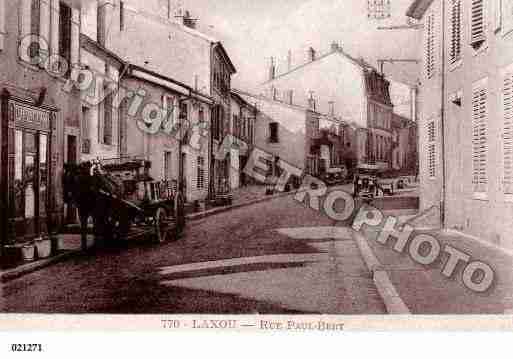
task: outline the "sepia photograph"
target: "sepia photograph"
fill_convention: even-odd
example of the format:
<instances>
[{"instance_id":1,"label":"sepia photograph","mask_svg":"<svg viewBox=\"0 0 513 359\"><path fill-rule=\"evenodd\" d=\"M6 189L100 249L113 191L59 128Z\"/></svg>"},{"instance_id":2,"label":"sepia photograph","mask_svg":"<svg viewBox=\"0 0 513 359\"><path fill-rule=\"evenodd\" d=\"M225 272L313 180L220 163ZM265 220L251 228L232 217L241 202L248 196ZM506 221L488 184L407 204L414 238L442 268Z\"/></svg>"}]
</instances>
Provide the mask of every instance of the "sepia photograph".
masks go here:
<instances>
[{"instance_id":1,"label":"sepia photograph","mask_svg":"<svg viewBox=\"0 0 513 359\"><path fill-rule=\"evenodd\" d=\"M206 331L339 333L354 330L513 330L513 0L0 0L0 332L24 329L156 330L161 332ZM44 344L9 343L8 352L44 352Z\"/></svg>"}]
</instances>

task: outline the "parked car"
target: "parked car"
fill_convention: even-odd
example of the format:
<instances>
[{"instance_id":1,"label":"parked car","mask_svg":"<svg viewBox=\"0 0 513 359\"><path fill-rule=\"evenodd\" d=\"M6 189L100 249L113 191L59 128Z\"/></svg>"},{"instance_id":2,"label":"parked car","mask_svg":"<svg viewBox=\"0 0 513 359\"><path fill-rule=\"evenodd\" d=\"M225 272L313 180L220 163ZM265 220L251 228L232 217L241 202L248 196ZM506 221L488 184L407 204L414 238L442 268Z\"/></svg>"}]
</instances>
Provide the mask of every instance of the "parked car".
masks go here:
<instances>
[{"instance_id":1,"label":"parked car","mask_svg":"<svg viewBox=\"0 0 513 359\"><path fill-rule=\"evenodd\" d=\"M339 166L337 167L331 167L326 170L326 172L321 175L320 178L326 185L330 186L344 184L346 180L348 173L347 169L343 166Z\"/></svg>"}]
</instances>

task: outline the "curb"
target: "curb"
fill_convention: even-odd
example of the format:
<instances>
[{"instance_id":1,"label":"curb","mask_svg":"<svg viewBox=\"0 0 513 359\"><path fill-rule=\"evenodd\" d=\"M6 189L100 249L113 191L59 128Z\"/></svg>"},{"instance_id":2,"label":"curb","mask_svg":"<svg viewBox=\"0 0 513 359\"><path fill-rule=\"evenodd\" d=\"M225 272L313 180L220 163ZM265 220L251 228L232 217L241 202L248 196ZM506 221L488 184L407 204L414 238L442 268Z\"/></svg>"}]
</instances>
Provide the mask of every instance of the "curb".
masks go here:
<instances>
[{"instance_id":1,"label":"curb","mask_svg":"<svg viewBox=\"0 0 513 359\"><path fill-rule=\"evenodd\" d=\"M294 195L303 191L294 190L296 191L285 192L274 195L264 197L245 202L232 205L219 207L208 210L203 212L192 214L186 215L186 219L192 221L206 218L210 216L225 212L231 210L251 205L271 200L282 197L285 197L290 195Z\"/></svg>"},{"instance_id":2,"label":"curb","mask_svg":"<svg viewBox=\"0 0 513 359\"><path fill-rule=\"evenodd\" d=\"M14 268L5 270L0 272L0 283L9 281L20 277L24 275L63 261L67 260L85 253L81 250L75 250L67 250L61 253L55 255L51 257L24 264ZM136 240L146 235L149 231L142 232L136 233L127 237L127 240Z\"/></svg>"},{"instance_id":3,"label":"curb","mask_svg":"<svg viewBox=\"0 0 513 359\"><path fill-rule=\"evenodd\" d=\"M71 258L81 253L81 251L67 251L49 258L29 263L10 269L0 272L0 282L6 282L46 267Z\"/></svg>"},{"instance_id":4,"label":"curb","mask_svg":"<svg viewBox=\"0 0 513 359\"><path fill-rule=\"evenodd\" d=\"M394 285L393 285L385 268L379 261L370 247L365 237L351 228L351 234L359 249L364 261L372 276L373 280L389 314L412 314L399 295Z\"/></svg>"}]
</instances>

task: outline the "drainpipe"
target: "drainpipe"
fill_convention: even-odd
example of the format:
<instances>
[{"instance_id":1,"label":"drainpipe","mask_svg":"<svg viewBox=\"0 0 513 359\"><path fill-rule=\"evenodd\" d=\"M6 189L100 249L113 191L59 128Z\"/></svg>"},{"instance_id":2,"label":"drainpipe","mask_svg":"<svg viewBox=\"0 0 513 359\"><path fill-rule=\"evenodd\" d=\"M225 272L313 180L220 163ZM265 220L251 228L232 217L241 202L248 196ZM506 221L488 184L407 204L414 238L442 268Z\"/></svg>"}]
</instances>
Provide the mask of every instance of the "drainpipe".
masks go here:
<instances>
[{"instance_id":1,"label":"drainpipe","mask_svg":"<svg viewBox=\"0 0 513 359\"><path fill-rule=\"evenodd\" d=\"M442 27L441 36L442 47L441 60L441 76L442 74L441 83L441 147L442 147L441 151L442 159L441 157L442 165L442 184L440 206L440 216L441 228L445 228L446 214L445 216L446 204L446 176L445 131L445 86L446 88L445 79L445 73L446 67L445 63L446 59L445 40L445 16L446 18L445 9L445 1L441 0L442 14L442 19L441 23Z\"/></svg>"}]
</instances>

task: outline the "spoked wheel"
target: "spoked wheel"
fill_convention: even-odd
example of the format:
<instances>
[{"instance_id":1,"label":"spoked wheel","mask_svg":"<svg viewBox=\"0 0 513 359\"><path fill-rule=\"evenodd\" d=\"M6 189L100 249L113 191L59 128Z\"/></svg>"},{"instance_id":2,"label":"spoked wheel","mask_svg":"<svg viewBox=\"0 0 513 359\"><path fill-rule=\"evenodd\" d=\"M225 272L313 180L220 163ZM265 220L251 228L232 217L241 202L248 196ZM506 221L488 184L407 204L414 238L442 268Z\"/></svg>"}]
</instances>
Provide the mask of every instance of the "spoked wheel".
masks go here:
<instances>
[{"instance_id":1,"label":"spoked wheel","mask_svg":"<svg viewBox=\"0 0 513 359\"><path fill-rule=\"evenodd\" d=\"M167 212L164 207L159 207L156 211L154 218L153 224L154 228L155 240L159 243L165 242L168 237L169 227L170 222L168 217Z\"/></svg>"}]
</instances>

